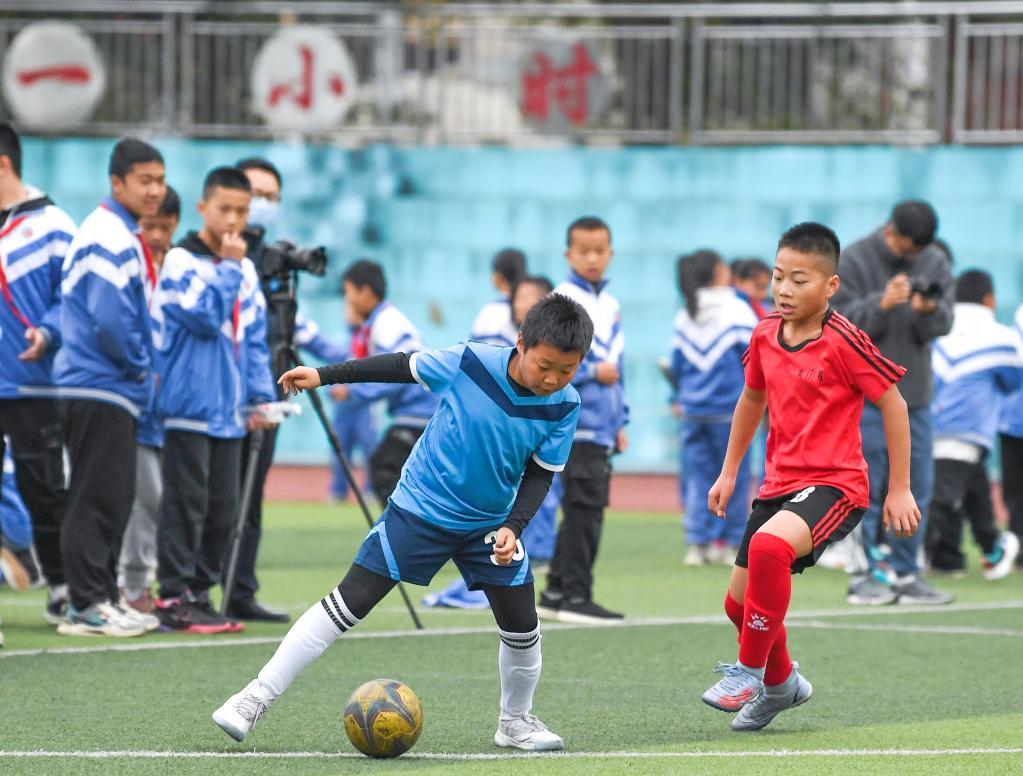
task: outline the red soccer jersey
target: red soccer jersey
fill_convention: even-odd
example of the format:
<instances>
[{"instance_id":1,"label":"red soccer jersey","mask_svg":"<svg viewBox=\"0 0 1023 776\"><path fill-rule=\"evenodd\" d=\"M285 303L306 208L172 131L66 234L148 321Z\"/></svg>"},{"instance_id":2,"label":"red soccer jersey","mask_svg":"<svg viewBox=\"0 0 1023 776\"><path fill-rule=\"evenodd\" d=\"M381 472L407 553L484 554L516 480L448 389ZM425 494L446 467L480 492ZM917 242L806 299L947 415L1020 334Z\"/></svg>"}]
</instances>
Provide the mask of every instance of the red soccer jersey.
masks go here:
<instances>
[{"instance_id":1,"label":"red soccer jersey","mask_svg":"<svg viewBox=\"0 0 1023 776\"><path fill-rule=\"evenodd\" d=\"M766 390L770 417L765 478L759 497L772 498L802 490L811 485L827 485L837 488L859 508L867 508L869 501L867 466L862 453L860 422L865 398L876 402L907 370L882 356L866 334L832 309L824 316L821 335L792 348L782 341L782 318L777 314L768 315L754 330L744 361L746 383L752 390Z\"/></svg>"}]
</instances>

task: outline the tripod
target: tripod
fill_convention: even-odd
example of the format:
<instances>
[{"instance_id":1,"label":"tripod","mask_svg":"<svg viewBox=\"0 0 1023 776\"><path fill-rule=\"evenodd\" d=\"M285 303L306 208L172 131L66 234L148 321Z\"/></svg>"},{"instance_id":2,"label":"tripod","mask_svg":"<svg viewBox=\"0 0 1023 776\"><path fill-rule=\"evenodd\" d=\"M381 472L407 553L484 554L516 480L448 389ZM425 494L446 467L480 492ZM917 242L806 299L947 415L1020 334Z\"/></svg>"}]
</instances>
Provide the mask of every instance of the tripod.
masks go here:
<instances>
[{"instance_id":1,"label":"tripod","mask_svg":"<svg viewBox=\"0 0 1023 776\"><path fill-rule=\"evenodd\" d=\"M292 343L295 329L297 273L291 272L294 277L274 278L278 282L268 297L268 307L277 335L272 356L273 374L278 375L291 368L303 365ZM245 523L253 496L260 452L264 443L264 431L258 430L251 434L248 465L244 482L239 515L232 542L232 548L223 586L222 614L226 614L226 609L234 584ZM325 413L321 399L313 389L305 392L326 435L333 451L346 476L367 523L372 527L374 522L363 493L354 476L351 465L343 451L340 440ZM420 630L424 628L402 582L398 580L397 587L416 628Z\"/></svg>"}]
</instances>

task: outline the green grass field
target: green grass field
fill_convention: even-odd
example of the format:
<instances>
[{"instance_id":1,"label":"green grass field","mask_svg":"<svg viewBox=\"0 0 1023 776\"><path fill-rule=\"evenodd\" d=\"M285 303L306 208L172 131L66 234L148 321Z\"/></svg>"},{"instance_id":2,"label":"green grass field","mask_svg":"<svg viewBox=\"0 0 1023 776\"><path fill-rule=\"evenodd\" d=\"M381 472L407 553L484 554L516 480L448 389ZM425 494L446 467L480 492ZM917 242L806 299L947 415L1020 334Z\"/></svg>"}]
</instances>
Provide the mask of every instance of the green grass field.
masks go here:
<instances>
[{"instance_id":1,"label":"green grass field","mask_svg":"<svg viewBox=\"0 0 1023 776\"><path fill-rule=\"evenodd\" d=\"M511 754L492 745L498 703L497 642L489 612L423 610L426 633L416 634L396 592L312 667L270 711L244 745L232 742L210 722L211 711L252 677L274 649L284 627L255 626L236 636L207 637L155 634L134 641L61 637L41 621L42 594L0 592L6 646L0 655L0 774L222 773L226 774L447 773L668 773L845 774L1023 773L1023 575L988 584L979 575L940 583L958 594L957 603L942 610L895 607L865 610L844 605L845 575L819 568L795 579L789 648L816 690L809 704L779 716L767 730L751 734L732 733L728 716L701 704L699 696L717 677L710 671L718 659L735 659L735 633L720 611L728 570L682 568L681 533L674 515L610 514L597 571L597 600L631 615L622 627L545 627L544 668L534 710L567 741L565 755ZM315 505L271 505L260 568L264 600L297 615L337 583L366 530L355 510ZM405 680L419 694L425 710L425 728L416 749L398 760L377 762L356 755L338 721L350 690L374 676ZM452 578L450 566L434 583L439 587ZM417 602L425 589L409 587Z\"/></svg>"}]
</instances>

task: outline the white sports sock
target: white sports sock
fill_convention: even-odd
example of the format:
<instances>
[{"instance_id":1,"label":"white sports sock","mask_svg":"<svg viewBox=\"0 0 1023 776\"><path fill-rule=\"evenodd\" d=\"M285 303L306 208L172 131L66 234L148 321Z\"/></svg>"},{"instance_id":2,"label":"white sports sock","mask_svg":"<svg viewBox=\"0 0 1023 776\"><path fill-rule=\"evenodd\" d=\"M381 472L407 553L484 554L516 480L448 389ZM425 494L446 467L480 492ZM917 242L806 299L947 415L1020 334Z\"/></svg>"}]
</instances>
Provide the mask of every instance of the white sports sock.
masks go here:
<instances>
[{"instance_id":1,"label":"white sports sock","mask_svg":"<svg viewBox=\"0 0 1023 776\"><path fill-rule=\"evenodd\" d=\"M501 699L501 718L522 716L531 710L534 692L540 676L542 664L539 624L535 629L526 633L514 633L498 629L501 641L499 652L499 664L502 690Z\"/></svg>"},{"instance_id":2,"label":"white sports sock","mask_svg":"<svg viewBox=\"0 0 1023 776\"><path fill-rule=\"evenodd\" d=\"M359 623L359 619L352 614L336 589L311 607L299 618L286 635L274 655L257 675L265 691L265 699L269 702L274 700L284 692L301 671L317 659L342 634Z\"/></svg>"}]
</instances>

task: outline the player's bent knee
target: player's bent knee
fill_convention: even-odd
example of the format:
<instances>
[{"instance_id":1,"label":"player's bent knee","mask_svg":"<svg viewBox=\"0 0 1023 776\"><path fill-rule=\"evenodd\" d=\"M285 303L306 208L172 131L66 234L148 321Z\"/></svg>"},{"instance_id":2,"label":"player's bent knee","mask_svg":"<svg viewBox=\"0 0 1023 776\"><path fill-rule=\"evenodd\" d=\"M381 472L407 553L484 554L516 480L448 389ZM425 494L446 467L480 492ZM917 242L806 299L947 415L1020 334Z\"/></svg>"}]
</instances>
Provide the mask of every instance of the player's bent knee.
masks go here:
<instances>
[{"instance_id":1,"label":"player's bent knee","mask_svg":"<svg viewBox=\"0 0 1023 776\"><path fill-rule=\"evenodd\" d=\"M753 565L757 556L783 561L789 566L799 554L798 550L785 538L760 530L752 537L749 548L750 565Z\"/></svg>"},{"instance_id":2,"label":"player's bent knee","mask_svg":"<svg viewBox=\"0 0 1023 776\"><path fill-rule=\"evenodd\" d=\"M395 581L354 563L338 586L338 590L353 615L361 620L369 613L376 604L386 596L395 585Z\"/></svg>"}]
</instances>

